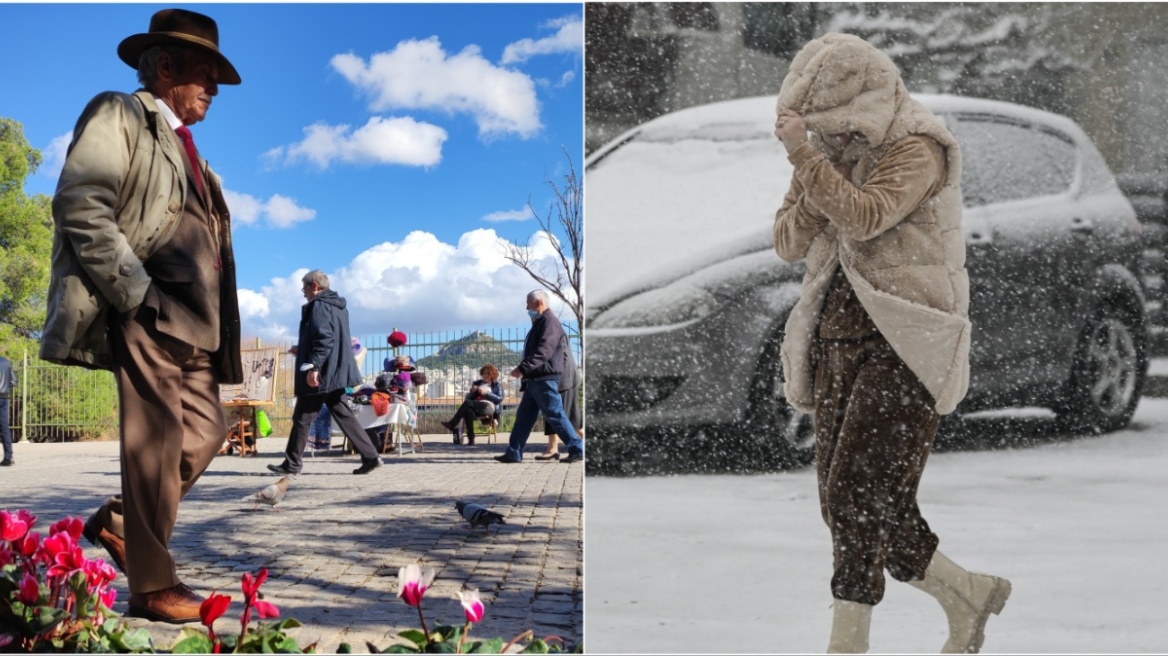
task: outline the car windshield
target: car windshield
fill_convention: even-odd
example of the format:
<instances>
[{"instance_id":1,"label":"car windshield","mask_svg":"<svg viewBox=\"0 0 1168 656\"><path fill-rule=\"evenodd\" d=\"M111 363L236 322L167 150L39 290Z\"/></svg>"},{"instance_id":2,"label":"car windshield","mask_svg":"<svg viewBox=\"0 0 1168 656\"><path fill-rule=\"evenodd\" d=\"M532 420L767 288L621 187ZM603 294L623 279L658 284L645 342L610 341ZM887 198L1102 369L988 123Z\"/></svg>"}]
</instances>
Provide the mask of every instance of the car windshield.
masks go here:
<instances>
[{"instance_id":1,"label":"car windshield","mask_svg":"<svg viewBox=\"0 0 1168 656\"><path fill-rule=\"evenodd\" d=\"M604 261L593 262L588 275L589 302L602 303L635 287L676 278L678 272L695 270L696 266L743 252L745 241L764 249L770 243L773 218L786 192L792 170L780 144L769 131L759 131L759 117L728 117L716 111L686 121L682 126L678 121L646 124L632 139L600 159L587 170L587 240L604 245Z\"/></svg>"}]
</instances>

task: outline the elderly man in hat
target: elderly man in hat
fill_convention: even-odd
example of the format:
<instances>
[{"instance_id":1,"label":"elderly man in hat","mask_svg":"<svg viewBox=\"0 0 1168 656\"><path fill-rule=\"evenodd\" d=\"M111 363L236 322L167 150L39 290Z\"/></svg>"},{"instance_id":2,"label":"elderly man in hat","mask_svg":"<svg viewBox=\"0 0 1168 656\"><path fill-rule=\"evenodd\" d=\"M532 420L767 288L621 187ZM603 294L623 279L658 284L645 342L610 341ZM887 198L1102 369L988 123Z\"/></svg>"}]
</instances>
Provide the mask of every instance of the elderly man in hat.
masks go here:
<instances>
[{"instance_id":1,"label":"elderly man in hat","mask_svg":"<svg viewBox=\"0 0 1168 656\"><path fill-rule=\"evenodd\" d=\"M302 317L299 327L299 341L295 348L295 374L294 390L296 397L292 418L292 428L286 448L284 461L280 465L269 464L268 469L275 473L287 475L299 474L303 466L303 453L307 444L309 429L323 406L327 407L330 414L361 455L361 466L354 470L353 474L365 474L382 465L376 449L357 419L346 395L346 387L361 384L360 372L350 344L351 340L346 300L331 289L328 276L318 269L304 274L302 292L307 302L302 309Z\"/></svg>"},{"instance_id":2,"label":"elderly man in hat","mask_svg":"<svg viewBox=\"0 0 1168 656\"><path fill-rule=\"evenodd\" d=\"M165 9L152 16L148 32L127 37L116 50L121 60L136 70L143 88L132 94L105 91L91 100L78 119L52 204L55 226L47 316L39 355L50 362L114 371L119 391L121 494L110 499L85 523L85 537L104 548L129 580L129 615L173 624L199 620L201 597L181 582L168 547L180 502L216 455L228 432L219 403L219 384L242 382L239 317L229 217L219 178L198 154L189 127L204 119L221 84L240 84L239 74L218 48L218 27L210 17L179 9Z\"/></svg>"}]
</instances>

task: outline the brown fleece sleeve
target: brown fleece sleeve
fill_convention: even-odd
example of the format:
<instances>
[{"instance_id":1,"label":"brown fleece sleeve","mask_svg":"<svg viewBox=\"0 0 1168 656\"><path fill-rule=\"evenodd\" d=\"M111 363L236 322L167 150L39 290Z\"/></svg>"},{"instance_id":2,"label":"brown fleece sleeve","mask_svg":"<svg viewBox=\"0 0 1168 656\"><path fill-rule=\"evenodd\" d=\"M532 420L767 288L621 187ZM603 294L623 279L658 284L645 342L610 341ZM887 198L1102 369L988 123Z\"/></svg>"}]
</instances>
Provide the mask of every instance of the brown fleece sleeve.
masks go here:
<instances>
[{"instance_id":1,"label":"brown fleece sleeve","mask_svg":"<svg viewBox=\"0 0 1168 656\"><path fill-rule=\"evenodd\" d=\"M793 176L789 188L782 205L776 213L773 228L775 250L782 259L792 263L804 258L812 240L828 224L828 220L811 212L805 201L805 192L798 176Z\"/></svg>"},{"instance_id":2,"label":"brown fleece sleeve","mask_svg":"<svg viewBox=\"0 0 1168 656\"><path fill-rule=\"evenodd\" d=\"M859 241L872 239L898 224L938 190L943 182L945 170L944 151L932 138L914 135L897 141L877 164L862 186L857 188L837 172L825 156L808 143L796 148L788 157L795 166L795 176L805 188L804 200L809 211L824 217L838 228L842 236Z\"/></svg>"}]
</instances>

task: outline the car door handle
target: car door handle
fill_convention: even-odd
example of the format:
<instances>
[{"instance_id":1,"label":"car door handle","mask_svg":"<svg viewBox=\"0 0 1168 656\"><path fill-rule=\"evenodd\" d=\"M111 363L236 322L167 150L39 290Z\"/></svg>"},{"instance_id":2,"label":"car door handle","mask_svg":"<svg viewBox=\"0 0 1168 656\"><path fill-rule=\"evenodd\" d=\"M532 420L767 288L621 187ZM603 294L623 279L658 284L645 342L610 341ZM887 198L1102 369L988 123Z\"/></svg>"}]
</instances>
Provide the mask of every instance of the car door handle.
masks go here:
<instances>
[{"instance_id":1,"label":"car door handle","mask_svg":"<svg viewBox=\"0 0 1168 656\"><path fill-rule=\"evenodd\" d=\"M993 243L993 237L991 231L973 231L967 237L966 242L968 246L985 246Z\"/></svg>"},{"instance_id":2,"label":"car door handle","mask_svg":"<svg viewBox=\"0 0 1168 656\"><path fill-rule=\"evenodd\" d=\"M1095 226L1094 222L1088 219L1084 219L1079 217L1075 217L1071 219L1071 232L1088 235L1093 233Z\"/></svg>"}]
</instances>

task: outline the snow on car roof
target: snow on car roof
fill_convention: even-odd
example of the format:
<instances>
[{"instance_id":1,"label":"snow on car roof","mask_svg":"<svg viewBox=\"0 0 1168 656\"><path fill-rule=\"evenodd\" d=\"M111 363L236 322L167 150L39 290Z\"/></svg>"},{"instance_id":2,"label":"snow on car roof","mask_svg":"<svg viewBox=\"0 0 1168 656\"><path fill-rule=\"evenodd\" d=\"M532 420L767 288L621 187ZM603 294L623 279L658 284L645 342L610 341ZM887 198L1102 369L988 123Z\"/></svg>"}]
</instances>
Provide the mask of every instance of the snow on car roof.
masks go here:
<instances>
[{"instance_id":1,"label":"snow on car roof","mask_svg":"<svg viewBox=\"0 0 1168 656\"><path fill-rule=\"evenodd\" d=\"M585 192L586 237L590 246L587 291L590 306L600 306L624 295L661 284L707 264L756 248L761 249L770 246L773 217L788 187L792 169L772 129L776 109L774 96L758 96L717 102L683 109L652 119L618 136L587 158ZM1074 122L1063 116L1013 103L939 94L912 94L915 98L937 113L961 112L994 114L1052 126L1087 144L1091 143Z\"/></svg>"}]
</instances>

